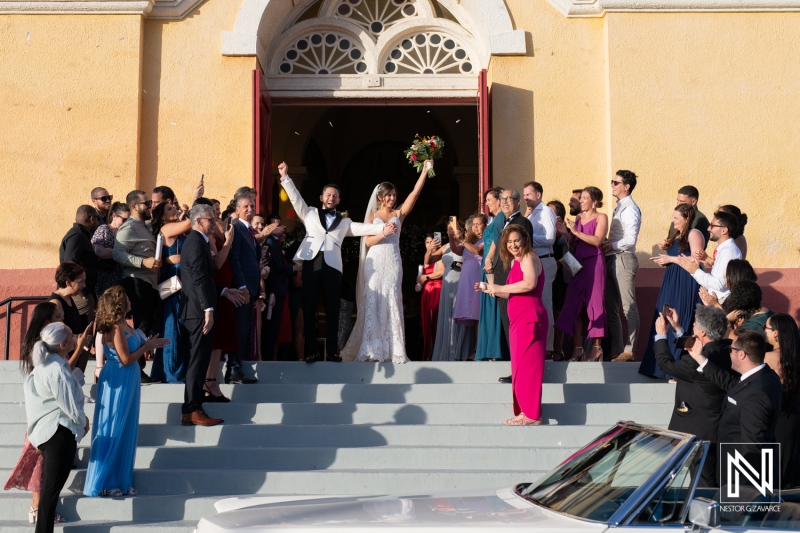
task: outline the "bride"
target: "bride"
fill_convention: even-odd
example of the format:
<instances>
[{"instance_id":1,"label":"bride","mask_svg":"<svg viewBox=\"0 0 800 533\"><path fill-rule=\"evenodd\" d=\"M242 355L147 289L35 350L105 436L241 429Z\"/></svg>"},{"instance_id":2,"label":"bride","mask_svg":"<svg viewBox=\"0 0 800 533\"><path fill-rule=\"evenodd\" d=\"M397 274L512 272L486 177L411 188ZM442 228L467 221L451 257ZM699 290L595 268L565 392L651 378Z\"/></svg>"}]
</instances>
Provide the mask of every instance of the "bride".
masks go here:
<instances>
[{"instance_id":1,"label":"bride","mask_svg":"<svg viewBox=\"0 0 800 533\"><path fill-rule=\"evenodd\" d=\"M433 162L429 160L424 165L415 187L403 204L397 209L397 190L393 184L385 181L374 188L365 217L365 223L373 223L377 220L387 223L394 222L397 227L396 233L382 234L362 238L357 287L357 320L352 332L341 354L342 360L404 363L408 361L405 349L403 309L401 286L403 270L399 247L399 237L402 222L412 210L426 181L428 171L433 167Z\"/></svg>"}]
</instances>

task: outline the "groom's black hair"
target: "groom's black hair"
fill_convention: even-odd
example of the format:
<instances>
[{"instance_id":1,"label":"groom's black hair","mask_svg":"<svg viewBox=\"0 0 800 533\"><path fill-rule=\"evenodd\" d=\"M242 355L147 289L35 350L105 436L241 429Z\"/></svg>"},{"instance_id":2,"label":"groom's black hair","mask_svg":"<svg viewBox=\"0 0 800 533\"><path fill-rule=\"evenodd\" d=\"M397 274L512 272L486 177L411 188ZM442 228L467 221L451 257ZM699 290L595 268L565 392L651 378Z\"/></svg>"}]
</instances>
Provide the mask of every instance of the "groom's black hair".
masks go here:
<instances>
[{"instance_id":1,"label":"groom's black hair","mask_svg":"<svg viewBox=\"0 0 800 533\"><path fill-rule=\"evenodd\" d=\"M331 183L324 186L321 192L321 194L325 194L324 193L327 188L335 188L340 197L341 195L341 191L338 185Z\"/></svg>"}]
</instances>

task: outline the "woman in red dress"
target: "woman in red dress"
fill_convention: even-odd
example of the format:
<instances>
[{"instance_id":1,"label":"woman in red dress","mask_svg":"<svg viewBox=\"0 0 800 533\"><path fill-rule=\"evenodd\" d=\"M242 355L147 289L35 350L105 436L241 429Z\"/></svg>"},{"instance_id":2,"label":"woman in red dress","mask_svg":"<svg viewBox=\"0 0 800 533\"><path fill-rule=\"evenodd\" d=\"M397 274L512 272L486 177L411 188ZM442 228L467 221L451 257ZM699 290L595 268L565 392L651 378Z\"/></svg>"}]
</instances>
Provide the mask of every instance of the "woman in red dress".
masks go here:
<instances>
[{"instance_id":1,"label":"woman in red dress","mask_svg":"<svg viewBox=\"0 0 800 533\"><path fill-rule=\"evenodd\" d=\"M435 341L442 281L444 270L442 263L438 259L428 264L423 265L423 271L417 281L422 287L421 306L422 331L423 339L423 360L430 362ZM440 244L435 239L433 234L427 234L425 240L426 252L426 259Z\"/></svg>"},{"instance_id":2,"label":"woman in red dress","mask_svg":"<svg viewBox=\"0 0 800 533\"><path fill-rule=\"evenodd\" d=\"M238 345L233 304L226 298L218 298L214 329L211 357L206 375L205 392L205 401L209 402L226 403L231 401L222 394L217 383L218 370L222 354L232 353L238 350ZM214 258L215 276L216 283L225 287L230 287L233 279L232 269L227 259L234 236L233 226L228 222L217 224L211 244Z\"/></svg>"}]
</instances>

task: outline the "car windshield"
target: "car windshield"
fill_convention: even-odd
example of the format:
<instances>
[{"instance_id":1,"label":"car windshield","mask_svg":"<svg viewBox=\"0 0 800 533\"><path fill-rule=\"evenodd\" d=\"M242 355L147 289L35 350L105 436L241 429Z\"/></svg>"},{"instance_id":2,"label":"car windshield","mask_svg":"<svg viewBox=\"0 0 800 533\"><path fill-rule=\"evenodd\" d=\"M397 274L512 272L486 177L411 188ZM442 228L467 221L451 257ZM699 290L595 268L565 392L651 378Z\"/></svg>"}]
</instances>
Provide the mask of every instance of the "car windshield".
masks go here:
<instances>
[{"instance_id":1,"label":"car windshield","mask_svg":"<svg viewBox=\"0 0 800 533\"><path fill-rule=\"evenodd\" d=\"M591 520L607 522L620 507L659 467L681 441L681 439L652 433L640 428L617 426L570 457L543 479L523 489L519 494L533 502L556 511Z\"/></svg>"}]
</instances>

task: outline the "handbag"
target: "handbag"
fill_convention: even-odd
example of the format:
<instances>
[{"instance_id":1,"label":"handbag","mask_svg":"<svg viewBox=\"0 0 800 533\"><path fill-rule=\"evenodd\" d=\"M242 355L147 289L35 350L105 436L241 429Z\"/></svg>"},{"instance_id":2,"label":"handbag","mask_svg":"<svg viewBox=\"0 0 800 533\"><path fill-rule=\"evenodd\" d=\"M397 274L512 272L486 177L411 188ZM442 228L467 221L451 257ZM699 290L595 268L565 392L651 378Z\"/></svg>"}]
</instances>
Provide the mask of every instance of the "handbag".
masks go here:
<instances>
[{"instance_id":1,"label":"handbag","mask_svg":"<svg viewBox=\"0 0 800 533\"><path fill-rule=\"evenodd\" d=\"M182 286L178 275L175 275L157 285L157 287L161 299L164 300L181 290Z\"/></svg>"},{"instance_id":2,"label":"handbag","mask_svg":"<svg viewBox=\"0 0 800 533\"><path fill-rule=\"evenodd\" d=\"M568 269L573 276L574 276L584 267L575 257L571 252L567 251L559 261L562 265Z\"/></svg>"}]
</instances>

